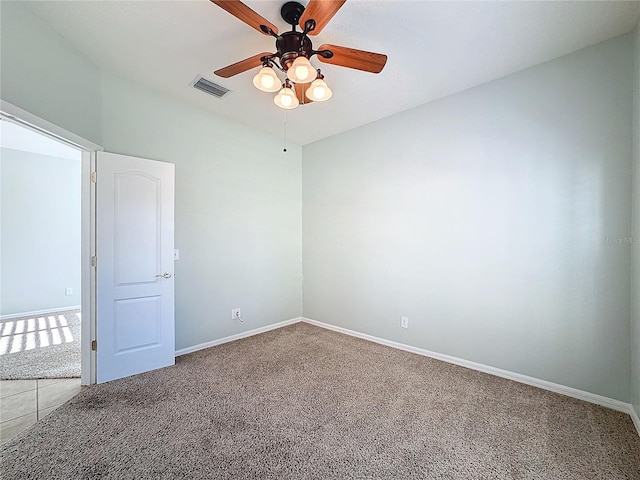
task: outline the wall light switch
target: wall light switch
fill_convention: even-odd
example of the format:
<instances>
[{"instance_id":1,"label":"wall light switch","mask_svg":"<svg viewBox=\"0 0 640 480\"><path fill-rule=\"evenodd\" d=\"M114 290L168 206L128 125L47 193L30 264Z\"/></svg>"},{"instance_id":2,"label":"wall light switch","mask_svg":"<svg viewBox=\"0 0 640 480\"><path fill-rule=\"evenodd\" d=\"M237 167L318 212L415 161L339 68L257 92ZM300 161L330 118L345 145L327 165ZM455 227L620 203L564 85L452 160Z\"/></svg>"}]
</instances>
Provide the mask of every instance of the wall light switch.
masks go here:
<instances>
[{"instance_id":1,"label":"wall light switch","mask_svg":"<svg viewBox=\"0 0 640 480\"><path fill-rule=\"evenodd\" d=\"M180 252L179 249L174 249L174 260L179 260L180 256Z\"/></svg>"},{"instance_id":2,"label":"wall light switch","mask_svg":"<svg viewBox=\"0 0 640 480\"><path fill-rule=\"evenodd\" d=\"M71 287L67 287L65 290L65 295L68 296L72 295L73 293L73 289Z\"/></svg>"},{"instance_id":3,"label":"wall light switch","mask_svg":"<svg viewBox=\"0 0 640 480\"><path fill-rule=\"evenodd\" d=\"M404 328L408 328L408 317L401 316L401 327Z\"/></svg>"}]
</instances>

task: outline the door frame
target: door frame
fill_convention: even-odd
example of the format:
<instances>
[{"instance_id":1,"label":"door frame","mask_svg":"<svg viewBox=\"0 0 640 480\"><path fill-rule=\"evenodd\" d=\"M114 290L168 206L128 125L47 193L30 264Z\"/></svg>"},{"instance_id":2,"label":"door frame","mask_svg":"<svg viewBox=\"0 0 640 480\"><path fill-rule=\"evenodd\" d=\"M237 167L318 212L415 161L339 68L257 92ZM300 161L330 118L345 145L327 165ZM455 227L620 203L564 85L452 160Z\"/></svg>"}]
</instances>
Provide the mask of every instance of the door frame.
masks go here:
<instances>
[{"instance_id":1,"label":"door frame","mask_svg":"<svg viewBox=\"0 0 640 480\"><path fill-rule=\"evenodd\" d=\"M96 354L91 348L92 341L96 339L96 270L91 265L91 258L95 253L96 240L95 235L95 183L92 182L91 173L95 171L96 159L96 151L103 151L102 147L10 103L0 99L0 116L4 120L10 121L67 144L81 151L81 291L81 385L87 385L96 383Z\"/></svg>"},{"instance_id":2,"label":"door frame","mask_svg":"<svg viewBox=\"0 0 640 480\"><path fill-rule=\"evenodd\" d=\"M81 241L82 263L81 279L82 289L81 307L82 311L81 328L81 385L88 385L97 383L97 372L96 351L92 349L92 343L97 337L96 292L97 288L96 275L96 269L92 265L91 259L96 255L96 183L92 181L92 172L96 172L96 150L91 151L83 150L82 155L81 197L82 207L82 237Z\"/></svg>"}]
</instances>

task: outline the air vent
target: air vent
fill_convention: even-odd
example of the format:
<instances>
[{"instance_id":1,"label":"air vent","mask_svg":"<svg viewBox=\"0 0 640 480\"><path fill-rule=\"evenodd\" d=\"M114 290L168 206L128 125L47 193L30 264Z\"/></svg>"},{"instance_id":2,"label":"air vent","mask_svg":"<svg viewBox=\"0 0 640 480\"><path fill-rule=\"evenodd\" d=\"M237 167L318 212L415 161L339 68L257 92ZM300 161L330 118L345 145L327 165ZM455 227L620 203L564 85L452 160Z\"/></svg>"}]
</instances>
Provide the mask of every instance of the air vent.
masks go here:
<instances>
[{"instance_id":1,"label":"air vent","mask_svg":"<svg viewBox=\"0 0 640 480\"><path fill-rule=\"evenodd\" d=\"M197 77L195 81L192 84L193 87L204 92L216 97L217 98L221 98L230 92L230 90L222 86L208 80L202 77Z\"/></svg>"}]
</instances>

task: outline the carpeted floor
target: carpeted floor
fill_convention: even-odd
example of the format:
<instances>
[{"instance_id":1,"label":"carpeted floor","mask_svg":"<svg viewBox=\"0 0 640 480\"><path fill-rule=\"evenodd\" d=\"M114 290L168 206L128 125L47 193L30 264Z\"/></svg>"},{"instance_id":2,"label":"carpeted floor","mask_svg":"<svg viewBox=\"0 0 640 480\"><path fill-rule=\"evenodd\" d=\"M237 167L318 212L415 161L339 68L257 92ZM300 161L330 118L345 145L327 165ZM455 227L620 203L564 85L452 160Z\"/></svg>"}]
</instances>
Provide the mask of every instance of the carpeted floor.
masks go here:
<instances>
[{"instance_id":1,"label":"carpeted floor","mask_svg":"<svg viewBox=\"0 0 640 480\"><path fill-rule=\"evenodd\" d=\"M528 479L640 479L640 440L628 415L496 377L299 323L291 326L177 358L176 366L101 385L84 388L81 394L0 448L3 478L22 479Z\"/></svg>"},{"instance_id":2,"label":"carpeted floor","mask_svg":"<svg viewBox=\"0 0 640 480\"><path fill-rule=\"evenodd\" d=\"M80 318L80 310L69 310L59 312L1 320L0 325L0 380L68 378L80 377L81 369Z\"/></svg>"}]
</instances>

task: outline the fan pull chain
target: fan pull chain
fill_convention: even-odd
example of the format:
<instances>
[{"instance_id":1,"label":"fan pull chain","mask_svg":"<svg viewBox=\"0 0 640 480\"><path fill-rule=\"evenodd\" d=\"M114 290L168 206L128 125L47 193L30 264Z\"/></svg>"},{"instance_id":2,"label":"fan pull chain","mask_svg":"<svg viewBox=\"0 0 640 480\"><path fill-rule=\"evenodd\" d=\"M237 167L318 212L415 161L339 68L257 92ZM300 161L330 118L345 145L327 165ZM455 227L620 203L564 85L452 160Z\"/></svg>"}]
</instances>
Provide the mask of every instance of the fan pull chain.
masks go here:
<instances>
[{"instance_id":1,"label":"fan pull chain","mask_svg":"<svg viewBox=\"0 0 640 480\"><path fill-rule=\"evenodd\" d=\"M283 152L287 152L287 112L285 109L284 116L284 129L283 148Z\"/></svg>"}]
</instances>

